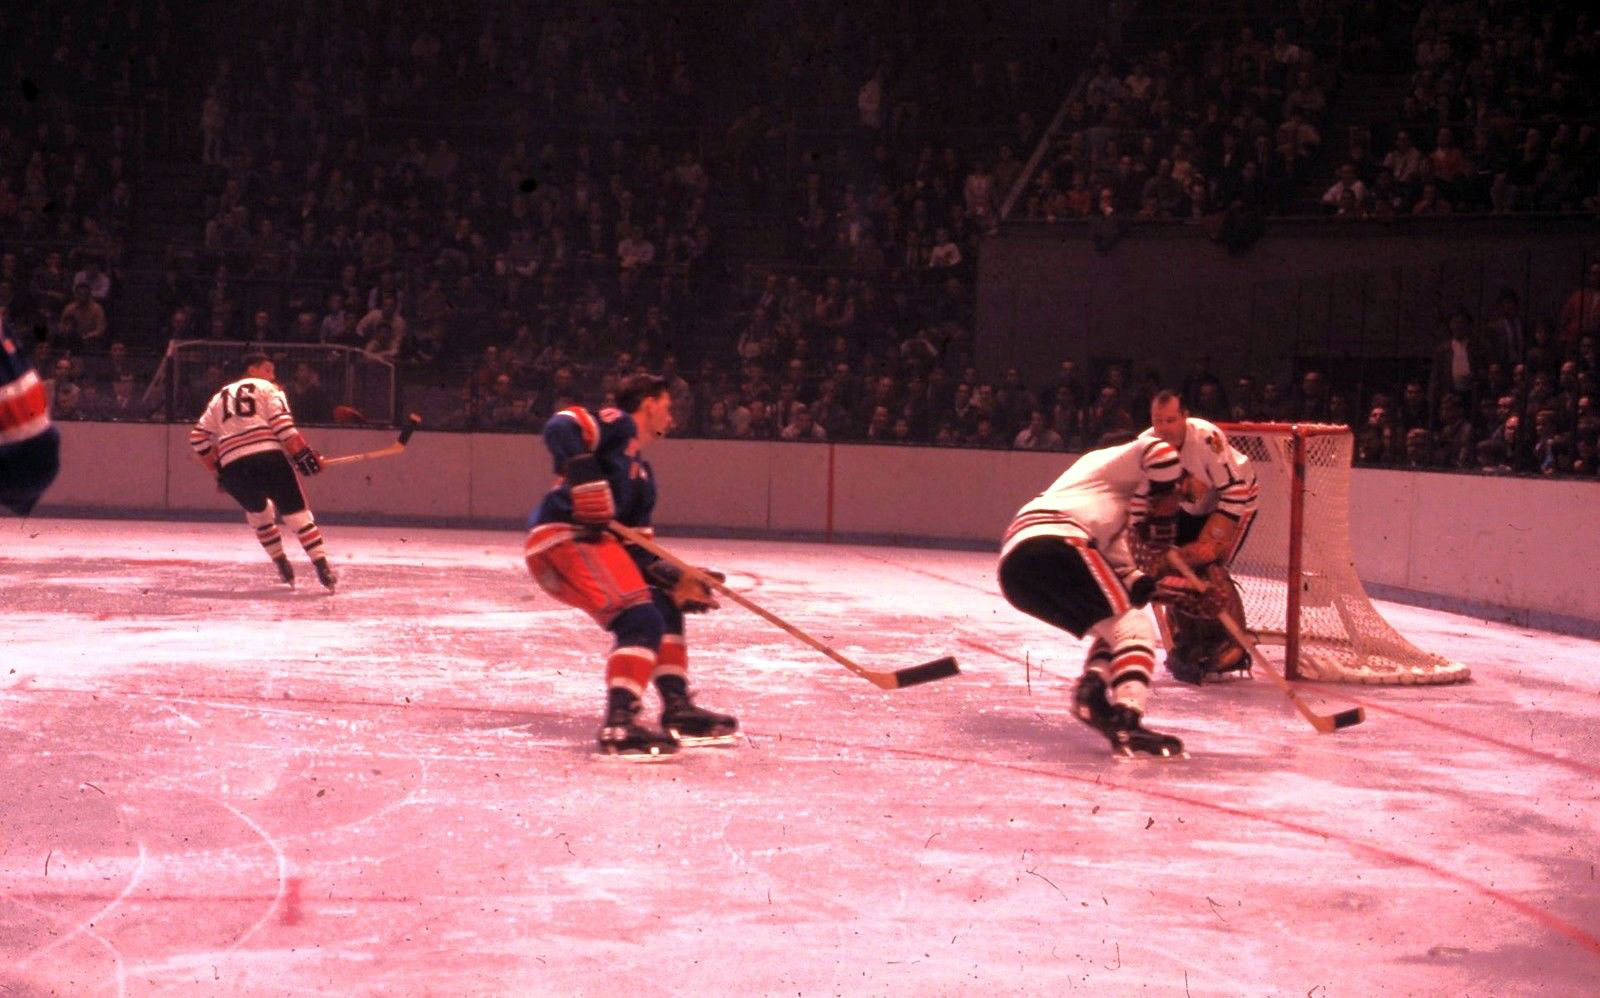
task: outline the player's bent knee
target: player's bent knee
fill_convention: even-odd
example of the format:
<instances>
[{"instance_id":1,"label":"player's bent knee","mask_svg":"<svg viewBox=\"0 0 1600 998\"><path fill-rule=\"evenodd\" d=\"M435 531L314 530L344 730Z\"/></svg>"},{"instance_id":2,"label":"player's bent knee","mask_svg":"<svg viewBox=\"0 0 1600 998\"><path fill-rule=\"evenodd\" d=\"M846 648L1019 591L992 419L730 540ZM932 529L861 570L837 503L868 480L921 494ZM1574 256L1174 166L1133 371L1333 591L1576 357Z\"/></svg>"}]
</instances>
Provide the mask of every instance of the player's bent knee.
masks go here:
<instances>
[{"instance_id":1,"label":"player's bent knee","mask_svg":"<svg viewBox=\"0 0 1600 998\"><path fill-rule=\"evenodd\" d=\"M647 603L630 607L618 615L610 626L619 646L640 647L659 650L665 629L660 611L652 604Z\"/></svg>"},{"instance_id":2,"label":"player's bent knee","mask_svg":"<svg viewBox=\"0 0 1600 998\"><path fill-rule=\"evenodd\" d=\"M1156 645L1156 632L1148 614L1141 609L1131 609L1120 614L1106 618L1094 624L1089 631L1115 652L1130 645L1139 645L1152 648Z\"/></svg>"}]
</instances>

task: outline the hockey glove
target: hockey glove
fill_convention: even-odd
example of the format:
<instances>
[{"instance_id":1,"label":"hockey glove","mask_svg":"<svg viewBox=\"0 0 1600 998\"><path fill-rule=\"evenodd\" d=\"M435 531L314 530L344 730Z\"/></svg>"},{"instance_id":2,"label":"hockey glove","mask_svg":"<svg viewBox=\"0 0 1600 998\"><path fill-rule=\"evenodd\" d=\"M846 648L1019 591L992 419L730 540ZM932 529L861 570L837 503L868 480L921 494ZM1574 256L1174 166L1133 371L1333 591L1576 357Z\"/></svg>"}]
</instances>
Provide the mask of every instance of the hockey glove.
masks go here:
<instances>
[{"instance_id":1,"label":"hockey glove","mask_svg":"<svg viewBox=\"0 0 1600 998\"><path fill-rule=\"evenodd\" d=\"M307 447L294 454L292 460L297 470L304 476L314 476L322 470L322 464L320 456L314 449Z\"/></svg>"},{"instance_id":2,"label":"hockey glove","mask_svg":"<svg viewBox=\"0 0 1600 998\"><path fill-rule=\"evenodd\" d=\"M1204 583L1198 587L1180 576L1172 575L1161 578L1152 597L1154 601L1164 603L1181 612L1194 616L1213 618L1226 611L1228 602L1226 594L1218 586Z\"/></svg>"},{"instance_id":3,"label":"hockey glove","mask_svg":"<svg viewBox=\"0 0 1600 998\"><path fill-rule=\"evenodd\" d=\"M1169 518L1150 519L1132 531L1129 542L1131 554L1138 569L1149 576L1158 578L1171 569L1166 562L1166 554L1176 540L1176 522Z\"/></svg>"},{"instance_id":4,"label":"hockey glove","mask_svg":"<svg viewBox=\"0 0 1600 998\"><path fill-rule=\"evenodd\" d=\"M687 613L706 612L719 607L711 588L692 576L687 575L665 560L657 560L649 565L646 570L652 584L665 591L679 609ZM700 572L719 583L724 582L726 577L723 573L701 567Z\"/></svg>"},{"instance_id":5,"label":"hockey glove","mask_svg":"<svg viewBox=\"0 0 1600 998\"><path fill-rule=\"evenodd\" d=\"M616 517L615 505L610 485L593 454L580 454L567 461L565 473L573 503L573 517L576 522L588 526L601 527Z\"/></svg>"}]
</instances>

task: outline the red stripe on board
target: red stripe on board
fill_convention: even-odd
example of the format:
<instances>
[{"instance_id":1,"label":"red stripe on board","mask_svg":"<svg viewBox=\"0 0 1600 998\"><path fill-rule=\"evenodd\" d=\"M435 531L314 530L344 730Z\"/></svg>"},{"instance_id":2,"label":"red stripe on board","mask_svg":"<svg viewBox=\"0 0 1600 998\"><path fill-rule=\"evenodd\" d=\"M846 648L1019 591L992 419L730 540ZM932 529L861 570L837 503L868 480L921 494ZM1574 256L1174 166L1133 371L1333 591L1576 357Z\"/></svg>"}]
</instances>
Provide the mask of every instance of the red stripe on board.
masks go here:
<instances>
[{"instance_id":1,"label":"red stripe on board","mask_svg":"<svg viewBox=\"0 0 1600 998\"><path fill-rule=\"evenodd\" d=\"M836 448L831 442L827 447L826 491L825 502L825 540L831 543L833 539L835 496L835 458Z\"/></svg>"}]
</instances>

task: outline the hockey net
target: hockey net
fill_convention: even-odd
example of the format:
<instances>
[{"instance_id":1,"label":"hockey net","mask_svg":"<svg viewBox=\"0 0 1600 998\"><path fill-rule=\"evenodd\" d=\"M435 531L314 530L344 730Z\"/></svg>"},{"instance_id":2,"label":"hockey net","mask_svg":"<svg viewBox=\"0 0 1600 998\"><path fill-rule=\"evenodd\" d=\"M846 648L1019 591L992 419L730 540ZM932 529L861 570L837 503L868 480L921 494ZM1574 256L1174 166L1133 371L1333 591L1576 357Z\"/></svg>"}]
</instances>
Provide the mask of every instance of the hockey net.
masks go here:
<instances>
[{"instance_id":1,"label":"hockey net","mask_svg":"<svg viewBox=\"0 0 1600 998\"><path fill-rule=\"evenodd\" d=\"M1348 427L1310 424L1231 424L1223 427L1232 445L1252 461L1259 485L1256 516L1230 568L1242 591L1247 626L1263 642L1282 642L1286 647L1285 672L1292 678L1376 684L1438 684L1465 681L1471 676L1465 665L1419 649L1404 638L1377 612L1356 573L1349 541L1350 485L1354 438Z\"/></svg>"}]
</instances>

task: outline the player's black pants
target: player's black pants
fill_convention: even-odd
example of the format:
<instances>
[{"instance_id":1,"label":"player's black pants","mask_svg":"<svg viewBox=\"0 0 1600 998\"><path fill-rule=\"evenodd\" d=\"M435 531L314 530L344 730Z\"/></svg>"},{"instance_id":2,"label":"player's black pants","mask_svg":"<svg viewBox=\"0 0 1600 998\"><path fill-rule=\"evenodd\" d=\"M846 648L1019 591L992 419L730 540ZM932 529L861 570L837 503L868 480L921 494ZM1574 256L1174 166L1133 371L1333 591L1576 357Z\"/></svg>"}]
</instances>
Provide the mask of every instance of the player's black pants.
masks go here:
<instances>
[{"instance_id":1,"label":"player's black pants","mask_svg":"<svg viewBox=\"0 0 1600 998\"><path fill-rule=\"evenodd\" d=\"M1023 540L1002 558L998 570L1000 588L1007 601L1021 611L1081 638L1095 624L1120 612L1112 607L1115 593L1107 594L1106 585L1121 585L1114 580L1104 579L1095 569L1105 570L1105 563L1097 552L1081 550L1060 537L1042 536ZM1090 565L1090 558L1097 560L1099 565ZM1120 602L1125 606L1127 597L1123 594Z\"/></svg>"},{"instance_id":2,"label":"player's black pants","mask_svg":"<svg viewBox=\"0 0 1600 998\"><path fill-rule=\"evenodd\" d=\"M219 474L219 480L223 487L241 506L248 513L260 513L265 509L267 501L271 500L280 516L301 512L307 507L296 473L282 450L247 455L224 465Z\"/></svg>"},{"instance_id":3,"label":"player's black pants","mask_svg":"<svg viewBox=\"0 0 1600 998\"><path fill-rule=\"evenodd\" d=\"M27 440L0 447L0 504L21 516L28 515L59 472L59 432L53 425L42 433Z\"/></svg>"}]
</instances>

